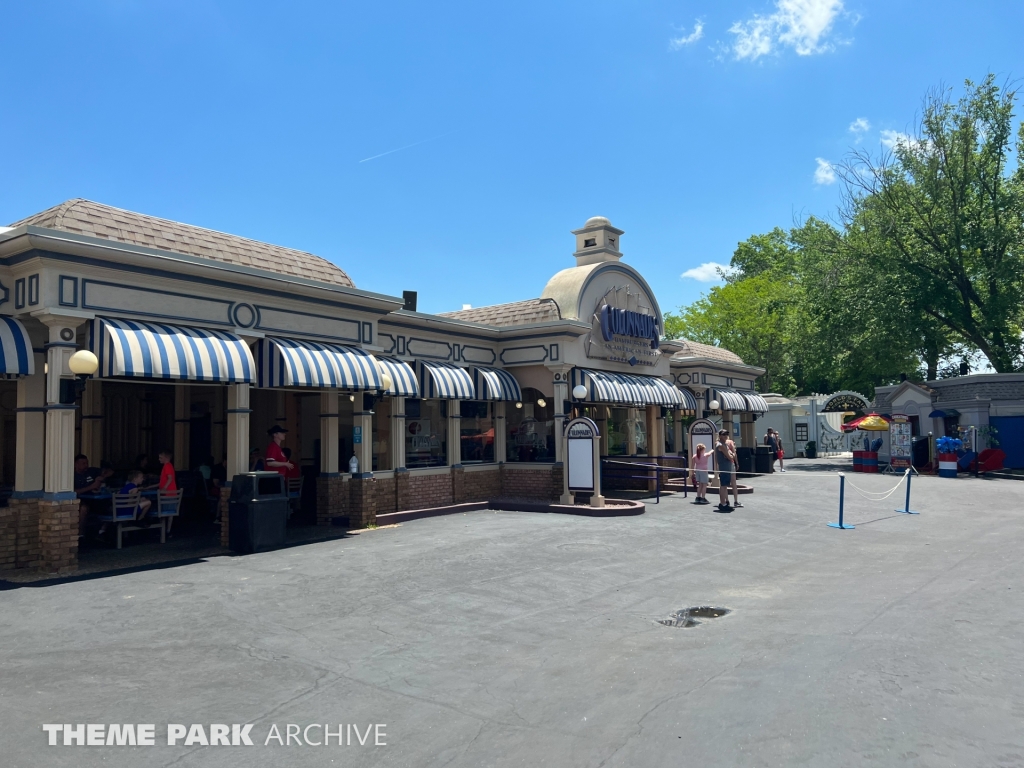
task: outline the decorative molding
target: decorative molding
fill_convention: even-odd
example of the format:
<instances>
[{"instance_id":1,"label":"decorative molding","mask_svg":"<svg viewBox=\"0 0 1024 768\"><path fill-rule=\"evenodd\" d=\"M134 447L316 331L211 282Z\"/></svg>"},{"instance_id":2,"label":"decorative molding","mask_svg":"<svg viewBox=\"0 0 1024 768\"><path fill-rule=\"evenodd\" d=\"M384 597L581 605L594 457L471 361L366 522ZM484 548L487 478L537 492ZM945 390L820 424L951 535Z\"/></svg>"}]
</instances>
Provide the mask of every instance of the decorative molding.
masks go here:
<instances>
[{"instance_id":1,"label":"decorative molding","mask_svg":"<svg viewBox=\"0 0 1024 768\"><path fill-rule=\"evenodd\" d=\"M6 303L9 299L9 289L2 283L0 283L0 301L0 305Z\"/></svg>"},{"instance_id":2,"label":"decorative molding","mask_svg":"<svg viewBox=\"0 0 1024 768\"><path fill-rule=\"evenodd\" d=\"M547 361L549 356L549 351L547 346L537 345L531 346L507 348L500 353L499 358L503 364L508 365L513 364L536 363L541 363Z\"/></svg>"},{"instance_id":3,"label":"decorative molding","mask_svg":"<svg viewBox=\"0 0 1024 768\"><path fill-rule=\"evenodd\" d=\"M28 276L28 306L37 306L40 302L39 273Z\"/></svg>"},{"instance_id":4,"label":"decorative molding","mask_svg":"<svg viewBox=\"0 0 1024 768\"><path fill-rule=\"evenodd\" d=\"M395 353L397 344L396 339L393 335L384 333L378 333L378 341L383 350L383 354L391 354Z\"/></svg>"},{"instance_id":5,"label":"decorative molding","mask_svg":"<svg viewBox=\"0 0 1024 768\"><path fill-rule=\"evenodd\" d=\"M111 312L219 326L233 327L234 323L230 316L231 301L157 289L141 288L129 285L83 278L81 288L81 308L101 312ZM186 309L194 311L192 315L183 315L179 313ZM207 309L205 314L197 316L197 311ZM189 300L186 304L182 299Z\"/></svg>"},{"instance_id":6,"label":"decorative molding","mask_svg":"<svg viewBox=\"0 0 1024 768\"><path fill-rule=\"evenodd\" d=\"M58 279L58 302L60 306L74 307L78 307L78 277L60 275Z\"/></svg>"},{"instance_id":7,"label":"decorative molding","mask_svg":"<svg viewBox=\"0 0 1024 768\"><path fill-rule=\"evenodd\" d=\"M489 365L493 364L496 360L497 356L494 350L471 345L463 345L461 350L462 356L462 360L468 363L473 363Z\"/></svg>"},{"instance_id":8,"label":"decorative molding","mask_svg":"<svg viewBox=\"0 0 1024 768\"><path fill-rule=\"evenodd\" d=\"M254 306L246 303L236 303L230 309L230 316L235 326L242 328L249 328L255 325L259 319L259 312Z\"/></svg>"},{"instance_id":9,"label":"decorative molding","mask_svg":"<svg viewBox=\"0 0 1024 768\"><path fill-rule=\"evenodd\" d=\"M557 362L559 359L559 345L556 343L554 343L549 346L549 357L552 362Z\"/></svg>"},{"instance_id":10,"label":"decorative molding","mask_svg":"<svg viewBox=\"0 0 1024 768\"><path fill-rule=\"evenodd\" d=\"M362 343L369 344L373 344L373 323L363 321L362 324Z\"/></svg>"},{"instance_id":11,"label":"decorative molding","mask_svg":"<svg viewBox=\"0 0 1024 768\"><path fill-rule=\"evenodd\" d=\"M21 309L25 307L26 303L26 278L18 278L15 282L15 309Z\"/></svg>"},{"instance_id":12,"label":"decorative molding","mask_svg":"<svg viewBox=\"0 0 1024 768\"><path fill-rule=\"evenodd\" d=\"M334 340L340 340L361 343L361 323L356 320L349 320L303 312L276 308L259 305L255 305L258 315L255 328L257 330L286 335L296 335ZM304 320L310 317L310 321Z\"/></svg>"},{"instance_id":13,"label":"decorative molding","mask_svg":"<svg viewBox=\"0 0 1024 768\"><path fill-rule=\"evenodd\" d=\"M419 358L423 358L443 360L451 360L453 354L452 345L445 342L410 337L406 343L406 347L409 355Z\"/></svg>"}]
</instances>

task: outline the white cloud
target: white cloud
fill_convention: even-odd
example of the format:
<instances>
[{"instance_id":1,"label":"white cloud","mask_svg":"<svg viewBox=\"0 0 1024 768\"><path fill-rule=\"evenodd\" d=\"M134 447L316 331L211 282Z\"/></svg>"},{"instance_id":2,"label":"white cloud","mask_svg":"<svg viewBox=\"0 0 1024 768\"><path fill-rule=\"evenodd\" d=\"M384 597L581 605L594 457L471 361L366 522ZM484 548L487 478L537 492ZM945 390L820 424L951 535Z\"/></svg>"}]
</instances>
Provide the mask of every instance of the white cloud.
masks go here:
<instances>
[{"instance_id":1,"label":"white cloud","mask_svg":"<svg viewBox=\"0 0 1024 768\"><path fill-rule=\"evenodd\" d=\"M729 32L736 36L732 49L735 59L755 60L774 51L776 47L791 47L798 55L805 56L832 50L833 46L827 39L832 30L835 20L844 10L842 0L775 0L775 11L767 16L754 15L751 19L734 23Z\"/></svg>"},{"instance_id":2,"label":"white cloud","mask_svg":"<svg viewBox=\"0 0 1024 768\"><path fill-rule=\"evenodd\" d=\"M703 21L699 19L695 21L694 29L691 34L670 39L670 50L678 50L699 40L703 37L703 32L704 26Z\"/></svg>"},{"instance_id":3,"label":"white cloud","mask_svg":"<svg viewBox=\"0 0 1024 768\"><path fill-rule=\"evenodd\" d=\"M821 157L816 158L817 166L814 173L814 180L816 184L823 185L829 185L835 183L836 179L835 171L831 163Z\"/></svg>"},{"instance_id":4,"label":"white cloud","mask_svg":"<svg viewBox=\"0 0 1024 768\"><path fill-rule=\"evenodd\" d=\"M898 145L903 145L912 146L918 143L916 140L907 134L892 130L882 130L880 132L882 145L888 149L893 149Z\"/></svg>"},{"instance_id":5,"label":"white cloud","mask_svg":"<svg viewBox=\"0 0 1024 768\"><path fill-rule=\"evenodd\" d=\"M857 135L867 132L871 127L870 123L866 118L860 117L851 123L849 127L849 131Z\"/></svg>"},{"instance_id":6,"label":"white cloud","mask_svg":"<svg viewBox=\"0 0 1024 768\"><path fill-rule=\"evenodd\" d=\"M719 282L723 280L725 276L729 276L736 271L733 267L712 261L704 263L694 268L687 270L681 274L681 278L686 279L692 279L701 282Z\"/></svg>"}]
</instances>

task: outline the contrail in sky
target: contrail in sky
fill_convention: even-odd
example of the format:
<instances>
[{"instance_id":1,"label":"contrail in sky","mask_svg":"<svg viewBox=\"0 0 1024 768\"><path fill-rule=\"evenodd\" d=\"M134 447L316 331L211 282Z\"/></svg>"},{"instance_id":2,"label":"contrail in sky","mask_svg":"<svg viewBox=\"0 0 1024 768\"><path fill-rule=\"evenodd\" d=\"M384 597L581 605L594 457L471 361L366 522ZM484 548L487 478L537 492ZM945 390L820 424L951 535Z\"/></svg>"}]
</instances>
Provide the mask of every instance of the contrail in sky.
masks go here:
<instances>
[{"instance_id":1,"label":"contrail in sky","mask_svg":"<svg viewBox=\"0 0 1024 768\"><path fill-rule=\"evenodd\" d=\"M378 154L358 161L359 163L363 163L372 160L397 152L426 143L443 137L455 132L457 131L449 131L449 132L423 140L401 147Z\"/></svg>"}]
</instances>

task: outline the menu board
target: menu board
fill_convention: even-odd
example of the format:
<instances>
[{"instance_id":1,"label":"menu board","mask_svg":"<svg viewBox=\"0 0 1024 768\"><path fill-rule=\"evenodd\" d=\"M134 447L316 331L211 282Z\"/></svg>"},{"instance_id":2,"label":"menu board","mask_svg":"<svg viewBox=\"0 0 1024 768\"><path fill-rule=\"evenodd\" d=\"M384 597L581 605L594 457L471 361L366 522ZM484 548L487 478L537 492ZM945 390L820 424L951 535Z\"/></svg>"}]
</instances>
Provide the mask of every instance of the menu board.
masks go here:
<instances>
[{"instance_id":1,"label":"menu board","mask_svg":"<svg viewBox=\"0 0 1024 768\"><path fill-rule=\"evenodd\" d=\"M912 466L913 445L912 434L912 425L907 416L903 414L894 414L889 426L890 438L890 466L894 469L906 469Z\"/></svg>"}]
</instances>

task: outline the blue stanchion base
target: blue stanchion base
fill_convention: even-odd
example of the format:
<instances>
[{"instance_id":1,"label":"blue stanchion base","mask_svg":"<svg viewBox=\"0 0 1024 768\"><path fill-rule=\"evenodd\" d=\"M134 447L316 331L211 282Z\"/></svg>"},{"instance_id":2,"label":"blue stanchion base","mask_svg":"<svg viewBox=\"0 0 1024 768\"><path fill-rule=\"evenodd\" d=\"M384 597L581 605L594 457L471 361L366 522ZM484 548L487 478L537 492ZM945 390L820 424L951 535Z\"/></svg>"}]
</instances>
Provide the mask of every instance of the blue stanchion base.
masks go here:
<instances>
[{"instance_id":1,"label":"blue stanchion base","mask_svg":"<svg viewBox=\"0 0 1024 768\"><path fill-rule=\"evenodd\" d=\"M914 515L920 514L920 512L911 510L901 509L896 509L895 512Z\"/></svg>"},{"instance_id":2,"label":"blue stanchion base","mask_svg":"<svg viewBox=\"0 0 1024 768\"><path fill-rule=\"evenodd\" d=\"M826 524L830 527L841 529L854 529L856 526L849 524L845 523L843 524L830 522Z\"/></svg>"}]
</instances>

